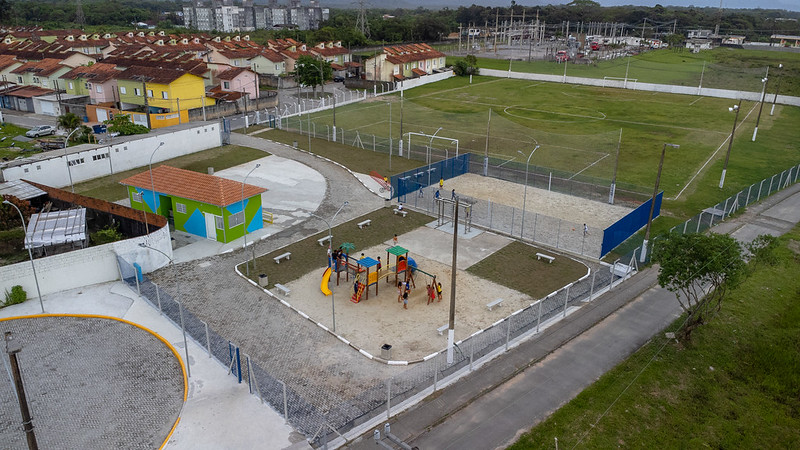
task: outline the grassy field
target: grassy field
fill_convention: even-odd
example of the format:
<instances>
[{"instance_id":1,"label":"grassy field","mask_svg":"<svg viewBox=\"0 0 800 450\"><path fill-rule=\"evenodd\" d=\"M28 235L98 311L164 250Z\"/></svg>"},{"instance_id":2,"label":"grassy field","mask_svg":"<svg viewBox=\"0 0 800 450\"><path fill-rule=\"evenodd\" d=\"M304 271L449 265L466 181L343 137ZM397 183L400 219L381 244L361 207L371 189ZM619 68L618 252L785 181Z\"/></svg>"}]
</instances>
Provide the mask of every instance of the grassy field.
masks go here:
<instances>
[{"instance_id":1,"label":"grassy field","mask_svg":"<svg viewBox=\"0 0 800 450\"><path fill-rule=\"evenodd\" d=\"M221 170L270 155L265 152L251 148L228 145L164 161L157 163L202 173L207 173L207 167L213 167L216 171ZM148 169L144 167L130 170L76 184L75 192L84 195L112 202L126 198L127 194L126 188L118 183L121 180Z\"/></svg>"},{"instance_id":2,"label":"grassy field","mask_svg":"<svg viewBox=\"0 0 800 450\"><path fill-rule=\"evenodd\" d=\"M781 239L782 244L777 265L758 267L746 281L725 300L721 313L710 322L694 331L691 343L682 345L659 335L521 438L511 449L553 448L555 437L562 448L800 448L800 301L800 226ZM681 319L667 328L673 331L681 323Z\"/></svg>"},{"instance_id":3,"label":"grassy field","mask_svg":"<svg viewBox=\"0 0 800 450\"><path fill-rule=\"evenodd\" d=\"M403 103L403 132L421 132L432 134L442 127L438 136L459 139L459 151L485 152L488 111L492 110L488 147L489 155L524 169L524 159L517 151L527 154L536 143L542 145L531 160L531 172L546 172L551 169L593 177L608 183L612 176L617 143L621 135L618 182L641 187L646 193L653 184L663 143L678 143L682 148L668 151L660 185L667 199L679 197L664 204L668 214L684 219L749 185L797 163L800 159L799 136L800 108L777 106L773 117L766 106L760 120L758 141L750 142L758 111L756 102L743 102L724 189L717 188L734 115L727 110L734 104L732 100L482 77L474 77L472 85L466 78L455 78L409 90ZM395 139L399 138L400 95L392 95L336 109L336 123L352 137L356 129L363 135L389 136L389 103L392 107L391 130ZM319 131L332 123L332 111L325 111L311 116ZM454 145L433 146L454 153ZM426 140L418 138L411 143L424 146Z\"/></svg>"},{"instance_id":4,"label":"grassy field","mask_svg":"<svg viewBox=\"0 0 800 450\"><path fill-rule=\"evenodd\" d=\"M0 158L4 158L13 159L19 156L25 156L17 150L11 150L12 142L14 147L26 150L31 150L33 147L33 141L25 142L14 140L18 136L23 136L28 129L8 123L4 123L0 128L0 154Z\"/></svg>"},{"instance_id":5,"label":"grassy field","mask_svg":"<svg viewBox=\"0 0 800 450\"><path fill-rule=\"evenodd\" d=\"M720 48L694 53L685 50L677 52L670 49L652 51L629 57L610 60L599 60L593 64L567 64L567 75L590 78L618 77L623 79L627 73L629 79L635 79L640 82L686 86L701 86L708 88L733 89L760 92L762 88L761 79L766 75L766 67L770 65L770 93L774 93L778 77L781 76L780 94L800 96L800 53ZM511 71L557 75L564 75L564 66L553 61L510 61ZM499 70L509 70L509 60L494 58L491 53L482 58L479 53L478 67ZM459 57L448 57L447 64L453 64ZM777 69L779 63L784 65L782 72Z\"/></svg>"}]
</instances>

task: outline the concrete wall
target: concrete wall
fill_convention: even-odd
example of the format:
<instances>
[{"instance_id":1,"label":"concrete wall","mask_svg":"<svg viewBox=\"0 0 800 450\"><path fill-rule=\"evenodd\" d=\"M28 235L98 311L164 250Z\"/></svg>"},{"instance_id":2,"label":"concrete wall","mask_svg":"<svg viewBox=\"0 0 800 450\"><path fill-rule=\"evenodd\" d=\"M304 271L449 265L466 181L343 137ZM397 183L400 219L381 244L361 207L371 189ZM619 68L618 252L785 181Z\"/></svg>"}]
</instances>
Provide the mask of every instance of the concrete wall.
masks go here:
<instances>
[{"instance_id":1,"label":"concrete wall","mask_svg":"<svg viewBox=\"0 0 800 450\"><path fill-rule=\"evenodd\" d=\"M513 72L481 68L479 74L495 77L574 84L604 87L613 87L634 90L702 96L720 98L741 99L760 102L761 92L754 92L730 90L659 84L619 80L609 80L568 76ZM778 95L777 103L800 107L800 97ZM773 96L767 93L766 99L771 100Z\"/></svg>"},{"instance_id":2,"label":"concrete wall","mask_svg":"<svg viewBox=\"0 0 800 450\"><path fill-rule=\"evenodd\" d=\"M70 175L74 183L109 175L112 171L115 173L149 165L149 159L160 142L166 143L155 154L153 158L154 163L212 148L222 146L220 124L216 122L187 124L183 128L172 127L157 134L151 133L134 139L112 144L110 154L108 145L85 144L68 148L68 155L64 155L65 150L59 150L42 153L27 159L13 162L3 169L0 179L6 181L24 179L55 187L70 187ZM67 167L67 160L78 163ZM121 198L124 190L120 187Z\"/></svg>"},{"instance_id":3,"label":"concrete wall","mask_svg":"<svg viewBox=\"0 0 800 450\"><path fill-rule=\"evenodd\" d=\"M137 262L146 274L168 264L169 260L162 254L150 249L139 247L140 242L172 256L171 240L168 227L164 226L148 235L51 256L35 259L36 273L42 295L46 295L60 291L119 279L116 255L120 255L130 262ZM0 295L15 285L22 285L30 299L37 297L36 285L30 261L0 267Z\"/></svg>"},{"instance_id":4,"label":"concrete wall","mask_svg":"<svg viewBox=\"0 0 800 450\"><path fill-rule=\"evenodd\" d=\"M402 83L402 89L408 89L439 81L455 76L455 74L451 71L441 73L428 75L418 78L408 79L404 80L400 83L398 83L398 88ZM483 69L481 69L481 74L483 74ZM492 76L498 76L496 75L489 75ZM501 70L496 72L502 72Z\"/></svg>"},{"instance_id":5,"label":"concrete wall","mask_svg":"<svg viewBox=\"0 0 800 450\"><path fill-rule=\"evenodd\" d=\"M188 110L188 120L193 122L203 120L204 114L203 109L205 109L205 118L208 120L218 119L227 116L243 114L245 110L244 105L244 98L236 102L220 102L215 105L204 107L206 108L196 108ZM270 91L268 91L261 94L267 96L256 99L247 99L247 111L252 111L256 110L276 107L278 104L278 96Z\"/></svg>"}]
</instances>

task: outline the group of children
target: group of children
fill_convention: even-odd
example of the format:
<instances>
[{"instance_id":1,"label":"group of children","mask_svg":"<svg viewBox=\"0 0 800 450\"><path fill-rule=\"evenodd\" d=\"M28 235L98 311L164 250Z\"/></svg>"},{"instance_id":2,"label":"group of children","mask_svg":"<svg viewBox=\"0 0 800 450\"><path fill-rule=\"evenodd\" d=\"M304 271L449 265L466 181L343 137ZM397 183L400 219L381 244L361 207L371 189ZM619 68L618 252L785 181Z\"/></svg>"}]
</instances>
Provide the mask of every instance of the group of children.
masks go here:
<instances>
[{"instance_id":1,"label":"group of children","mask_svg":"<svg viewBox=\"0 0 800 450\"><path fill-rule=\"evenodd\" d=\"M439 303L442 299L442 286L440 282L438 283L434 281L432 284L427 284L426 288L427 306L437 300L437 296ZM398 302L403 302L403 309L408 309L408 298L411 292L411 286L409 281L403 282L398 282Z\"/></svg>"}]
</instances>

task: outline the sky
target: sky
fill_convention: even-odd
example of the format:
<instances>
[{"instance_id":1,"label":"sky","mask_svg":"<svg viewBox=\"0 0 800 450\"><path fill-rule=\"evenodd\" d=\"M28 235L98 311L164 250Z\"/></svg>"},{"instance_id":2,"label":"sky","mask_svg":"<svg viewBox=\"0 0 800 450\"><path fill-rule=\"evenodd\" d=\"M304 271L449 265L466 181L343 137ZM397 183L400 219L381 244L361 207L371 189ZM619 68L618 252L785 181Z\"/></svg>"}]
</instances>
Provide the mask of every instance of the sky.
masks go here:
<instances>
[{"instance_id":1,"label":"sky","mask_svg":"<svg viewBox=\"0 0 800 450\"><path fill-rule=\"evenodd\" d=\"M718 8L720 4L718 0L613 0L599 0L598 2L604 6L630 5L653 6L660 4L664 6L682 6L711 7ZM783 9L795 11L800 11L800 0L723 0L723 8L740 9L754 9L758 8L769 9ZM518 3L525 5L524 0Z\"/></svg>"}]
</instances>

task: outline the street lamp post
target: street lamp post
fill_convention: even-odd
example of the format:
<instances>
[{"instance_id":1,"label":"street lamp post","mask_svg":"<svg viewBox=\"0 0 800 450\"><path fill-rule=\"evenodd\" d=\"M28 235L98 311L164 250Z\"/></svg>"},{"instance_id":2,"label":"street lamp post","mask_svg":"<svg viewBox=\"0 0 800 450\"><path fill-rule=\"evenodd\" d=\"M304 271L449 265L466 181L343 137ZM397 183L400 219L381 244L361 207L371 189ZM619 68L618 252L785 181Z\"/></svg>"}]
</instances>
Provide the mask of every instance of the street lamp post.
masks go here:
<instances>
[{"instance_id":1,"label":"street lamp post","mask_svg":"<svg viewBox=\"0 0 800 450\"><path fill-rule=\"evenodd\" d=\"M768 78L764 77L762 80L763 85L761 98L757 120L752 138L753 143L756 139L757 133L764 102L766 93L766 89L768 82Z\"/></svg>"},{"instance_id":2,"label":"street lamp post","mask_svg":"<svg viewBox=\"0 0 800 450\"><path fill-rule=\"evenodd\" d=\"M740 111L741 99L738 104L729 108L730 113L735 111L735 116L732 131L729 139L729 143L725 159L719 186L721 190L723 187L725 178L733 141L737 124L739 111Z\"/></svg>"},{"instance_id":3,"label":"street lamp post","mask_svg":"<svg viewBox=\"0 0 800 450\"><path fill-rule=\"evenodd\" d=\"M246 213L244 203L244 188L246 180L250 175L253 171L260 167L260 163L257 163L247 174L244 178L242 182L241 197L241 204L243 217L244 237L244 243L243 248L247 249L246 248L247 244L247 231ZM246 261L246 273L249 277L249 261ZM253 256L253 264L255 270L255 264L254 253Z\"/></svg>"},{"instance_id":4,"label":"street lamp post","mask_svg":"<svg viewBox=\"0 0 800 450\"><path fill-rule=\"evenodd\" d=\"M157 209L156 202L157 202L154 184L152 169L152 161L154 156L158 149L164 145L163 140L154 150L151 155L149 161L149 172L151 183L152 194L153 202L153 212L157 214ZM146 210L145 212L145 217L146 231L149 235L149 226L147 222Z\"/></svg>"},{"instance_id":5,"label":"street lamp post","mask_svg":"<svg viewBox=\"0 0 800 450\"><path fill-rule=\"evenodd\" d=\"M43 305L42 296L40 290L38 279L35 267L31 249L26 246L28 251L33 273L38 296L42 313L46 312L45 311ZM23 231L23 244L25 247L24 240L27 235L26 226L24 221L24 217L19 208L14 204L7 200L3 200L3 204L7 204L11 206L16 209L20 217L22 223Z\"/></svg>"},{"instance_id":6,"label":"street lamp post","mask_svg":"<svg viewBox=\"0 0 800 450\"><path fill-rule=\"evenodd\" d=\"M782 75L782 70L779 74L775 93L770 113L770 116L772 116L774 112L775 106L779 92ZM778 69L782 69L782 64L779 64Z\"/></svg>"},{"instance_id":7,"label":"street lamp post","mask_svg":"<svg viewBox=\"0 0 800 450\"><path fill-rule=\"evenodd\" d=\"M73 134L81 128L77 127L69 133L66 138L65 143L64 151L64 155L66 162L71 189L71 192L74 193L74 185L73 180L71 174L70 164L69 163L67 149L69 144L69 140L72 134Z\"/></svg>"},{"instance_id":8,"label":"street lamp post","mask_svg":"<svg viewBox=\"0 0 800 450\"><path fill-rule=\"evenodd\" d=\"M649 240L651 226L656 198L659 186L666 149L668 146L674 148L679 148L680 146L676 144L665 143L663 146L653 193L651 198L651 202L644 240L640 257L640 262L644 263L646 260L647 248Z\"/></svg>"},{"instance_id":9,"label":"street lamp post","mask_svg":"<svg viewBox=\"0 0 800 450\"><path fill-rule=\"evenodd\" d=\"M523 204L522 221L521 226L521 230L520 237L522 238L524 231L524 225L526 209L526 202L528 182L528 174L529 162L531 158L534 153L541 145L536 145L529 155L526 161L526 169L525 182ZM518 154L519 153L524 156L525 154L518 150Z\"/></svg>"},{"instance_id":10,"label":"street lamp post","mask_svg":"<svg viewBox=\"0 0 800 450\"><path fill-rule=\"evenodd\" d=\"M349 205L349 201L344 201L343 203L329 221L315 214L311 213L309 214L325 222L328 227L328 241L329 245L327 253L329 258L332 254L332 223L335 219L335 218L339 213L345 206ZM332 318L333 332L336 333L335 314L335 295L333 290L331 290L332 302Z\"/></svg>"},{"instance_id":11,"label":"street lamp post","mask_svg":"<svg viewBox=\"0 0 800 450\"><path fill-rule=\"evenodd\" d=\"M185 327L183 323L183 311L182 306L179 299L178 301L180 310L180 314L181 326L183 335L186 360L186 364L187 376L191 377L189 360L188 343L187 341ZM142 242L138 244L140 247L149 249L157 252L163 255L169 260L169 264L174 267L174 262L173 258L168 255L164 252L156 248L147 245ZM178 291L178 297L180 297L180 283L176 280L176 287Z\"/></svg>"}]
</instances>

